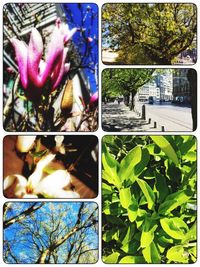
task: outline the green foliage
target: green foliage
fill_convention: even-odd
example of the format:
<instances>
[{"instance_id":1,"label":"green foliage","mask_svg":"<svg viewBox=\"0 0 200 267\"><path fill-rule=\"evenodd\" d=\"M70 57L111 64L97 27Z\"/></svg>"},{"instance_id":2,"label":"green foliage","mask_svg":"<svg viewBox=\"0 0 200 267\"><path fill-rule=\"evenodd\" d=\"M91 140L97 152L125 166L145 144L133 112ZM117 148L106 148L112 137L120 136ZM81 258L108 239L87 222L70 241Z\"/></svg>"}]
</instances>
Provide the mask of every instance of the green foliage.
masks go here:
<instances>
[{"instance_id":1,"label":"green foliage","mask_svg":"<svg viewBox=\"0 0 200 267\"><path fill-rule=\"evenodd\" d=\"M135 95L140 87L141 87L152 79L152 76L155 70L153 69L105 69L102 74L102 96L112 97L114 96L118 96L122 94L125 95L131 93Z\"/></svg>"},{"instance_id":2,"label":"green foliage","mask_svg":"<svg viewBox=\"0 0 200 267\"><path fill-rule=\"evenodd\" d=\"M103 139L103 149L102 153L103 169L103 183L102 187L103 201L103 261L106 263L191 263L196 261L196 174L197 170L196 155L196 139L192 136L105 136Z\"/></svg>"},{"instance_id":3,"label":"green foliage","mask_svg":"<svg viewBox=\"0 0 200 267\"><path fill-rule=\"evenodd\" d=\"M194 42L193 42L197 32L197 12L195 4L181 3L156 3L152 4L144 3L122 3L110 3L103 6L102 23L103 33L102 31L103 44L112 49L117 49L119 56L117 60L126 64L172 64L178 55L183 51L194 46Z\"/></svg>"}]
</instances>

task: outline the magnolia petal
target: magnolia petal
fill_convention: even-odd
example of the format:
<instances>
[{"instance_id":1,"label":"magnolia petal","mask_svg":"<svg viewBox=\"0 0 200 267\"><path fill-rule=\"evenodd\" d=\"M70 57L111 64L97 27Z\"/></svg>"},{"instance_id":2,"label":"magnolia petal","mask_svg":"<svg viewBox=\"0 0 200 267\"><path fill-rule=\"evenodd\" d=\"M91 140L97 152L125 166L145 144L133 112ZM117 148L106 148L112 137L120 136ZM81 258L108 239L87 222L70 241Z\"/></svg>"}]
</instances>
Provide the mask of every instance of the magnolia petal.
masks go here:
<instances>
[{"instance_id":1,"label":"magnolia petal","mask_svg":"<svg viewBox=\"0 0 200 267\"><path fill-rule=\"evenodd\" d=\"M67 56L68 48L65 48L63 52L62 60L59 71L58 76L56 78L55 82L53 84L52 90L53 88L53 90L56 89L56 88L60 83L62 79L63 75L65 71L65 61Z\"/></svg>"},{"instance_id":2,"label":"magnolia petal","mask_svg":"<svg viewBox=\"0 0 200 267\"><path fill-rule=\"evenodd\" d=\"M34 194L25 194L24 193L23 198L30 198L35 199L33 198L38 198L38 196Z\"/></svg>"},{"instance_id":3,"label":"magnolia petal","mask_svg":"<svg viewBox=\"0 0 200 267\"><path fill-rule=\"evenodd\" d=\"M17 137L16 148L17 150L22 153L28 152L33 146L36 138L36 136L19 136Z\"/></svg>"},{"instance_id":4,"label":"magnolia petal","mask_svg":"<svg viewBox=\"0 0 200 267\"><path fill-rule=\"evenodd\" d=\"M56 147L60 147L62 144L64 140L64 136L62 135L56 135L54 139L56 143Z\"/></svg>"},{"instance_id":5,"label":"magnolia petal","mask_svg":"<svg viewBox=\"0 0 200 267\"><path fill-rule=\"evenodd\" d=\"M36 195L37 194L41 194L50 196L55 197L59 191L63 189L65 187L70 183L70 174L65 170L58 170L53 173L49 175L42 179L35 190Z\"/></svg>"},{"instance_id":6,"label":"magnolia petal","mask_svg":"<svg viewBox=\"0 0 200 267\"><path fill-rule=\"evenodd\" d=\"M90 103L93 103L97 101L98 99L98 91L96 92L92 95L90 99Z\"/></svg>"},{"instance_id":7,"label":"magnolia petal","mask_svg":"<svg viewBox=\"0 0 200 267\"><path fill-rule=\"evenodd\" d=\"M67 30L64 35L64 39L63 39L65 44L69 41L76 32L77 30L77 28L73 28L72 30Z\"/></svg>"},{"instance_id":8,"label":"magnolia petal","mask_svg":"<svg viewBox=\"0 0 200 267\"><path fill-rule=\"evenodd\" d=\"M63 54L64 48L63 39L59 28L57 27L55 27L53 32L51 36L51 40L48 47L47 51L46 63L47 65L44 72L42 74L41 78L43 83L45 83L48 77L50 78L52 74L53 71L57 65L57 64L62 63Z\"/></svg>"},{"instance_id":9,"label":"magnolia petal","mask_svg":"<svg viewBox=\"0 0 200 267\"><path fill-rule=\"evenodd\" d=\"M39 64L42 56L43 50L43 43L42 38L40 34L36 28L33 28L31 33L30 38L28 49L28 58L27 63L28 73L28 77L32 84L36 87L37 87L41 88L44 84L45 83L41 83L41 80L39 76Z\"/></svg>"},{"instance_id":10,"label":"magnolia petal","mask_svg":"<svg viewBox=\"0 0 200 267\"><path fill-rule=\"evenodd\" d=\"M55 157L57 155L53 154L49 154L41 158L40 160L37 164L36 169L37 171L42 170L43 170L43 168L47 166Z\"/></svg>"},{"instance_id":11,"label":"magnolia petal","mask_svg":"<svg viewBox=\"0 0 200 267\"><path fill-rule=\"evenodd\" d=\"M48 155L43 157L37 164L35 171L29 176L28 182L28 186L34 189L37 188L38 185L42 177L43 173L43 168L49 164L55 157L56 156L52 154L48 154Z\"/></svg>"},{"instance_id":12,"label":"magnolia petal","mask_svg":"<svg viewBox=\"0 0 200 267\"><path fill-rule=\"evenodd\" d=\"M39 67L39 74L40 76L42 72L43 73L45 70L46 66L46 62L44 60L40 60Z\"/></svg>"},{"instance_id":13,"label":"magnolia petal","mask_svg":"<svg viewBox=\"0 0 200 267\"><path fill-rule=\"evenodd\" d=\"M19 70L21 82L24 89L27 89L28 84L27 67L27 63L28 51L27 46L24 42L19 40L15 38L13 38L10 40L15 50L16 58Z\"/></svg>"},{"instance_id":14,"label":"magnolia petal","mask_svg":"<svg viewBox=\"0 0 200 267\"><path fill-rule=\"evenodd\" d=\"M27 183L27 179L23 176L22 175L14 174L15 175L10 175L5 178L4 181L4 190L8 189L8 188L14 184L17 179L17 182L20 186L25 187L26 187Z\"/></svg>"},{"instance_id":15,"label":"magnolia petal","mask_svg":"<svg viewBox=\"0 0 200 267\"><path fill-rule=\"evenodd\" d=\"M66 170L58 170L45 177L40 181L39 188L47 188L47 190L51 189L52 190L55 188L59 188L61 189L67 186L70 182L70 175L68 171Z\"/></svg>"},{"instance_id":16,"label":"magnolia petal","mask_svg":"<svg viewBox=\"0 0 200 267\"><path fill-rule=\"evenodd\" d=\"M10 175L5 178L4 183L4 190L8 190L6 189L11 188L13 193L15 197L19 198L23 197L23 196L26 192L27 181L26 178L21 175L20 175L14 174L16 175ZM12 187L13 185L13 189Z\"/></svg>"}]
</instances>

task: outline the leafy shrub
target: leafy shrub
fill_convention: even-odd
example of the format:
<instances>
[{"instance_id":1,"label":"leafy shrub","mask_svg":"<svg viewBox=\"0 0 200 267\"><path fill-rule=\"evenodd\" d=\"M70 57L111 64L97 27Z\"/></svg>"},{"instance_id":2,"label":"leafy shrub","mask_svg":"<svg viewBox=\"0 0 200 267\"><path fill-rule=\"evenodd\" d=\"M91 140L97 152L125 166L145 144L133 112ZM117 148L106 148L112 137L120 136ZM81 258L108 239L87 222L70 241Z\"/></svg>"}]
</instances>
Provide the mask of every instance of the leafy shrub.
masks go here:
<instances>
[{"instance_id":1,"label":"leafy shrub","mask_svg":"<svg viewBox=\"0 0 200 267\"><path fill-rule=\"evenodd\" d=\"M102 174L103 178L102 188L103 200L103 221L102 225L103 233L103 261L106 263L192 263L196 261L196 172L197 167L196 158L196 139L192 136L171 136L104 136L103 141L102 158L103 170Z\"/></svg>"}]
</instances>

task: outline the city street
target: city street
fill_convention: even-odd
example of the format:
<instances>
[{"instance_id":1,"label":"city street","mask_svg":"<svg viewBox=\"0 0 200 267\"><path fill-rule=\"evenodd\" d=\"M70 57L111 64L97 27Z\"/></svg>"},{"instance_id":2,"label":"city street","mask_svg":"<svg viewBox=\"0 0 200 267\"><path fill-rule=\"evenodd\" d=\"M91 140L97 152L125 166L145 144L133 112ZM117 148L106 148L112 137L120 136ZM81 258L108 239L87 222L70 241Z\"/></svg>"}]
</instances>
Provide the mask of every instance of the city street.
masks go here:
<instances>
[{"instance_id":1,"label":"city street","mask_svg":"<svg viewBox=\"0 0 200 267\"><path fill-rule=\"evenodd\" d=\"M145 104L146 108L146 121L147 119L147 122L150 117L152 121L152 123L157 122L157 126L158 130L161 129L161 126L164 126L165 131L192 131L192 121L191 108L182 106L178 106L170 103L165 103L159 104L161 103L157 103L152 105L150 104ZM138 110L141 110L141 106L140 109ZM142 106L142 104L139 105Z\"/></svg>"},{"instance_id":2,"label":"city street","mask_svg":"<svg viewBox=\"0 0 200 267\"><path fill-rule=\"evenodd\" d=\"M104 50L103 52L102 50L102 61L106 64L111 64L115 63L117 56L118 58L118 53L108 50Z\"/></svg>"},{"instance_id":3,"label":"city street","mask_svg":"<svg viewBox=\"0 0 200 267\"><path fill-rule=\"evenodd\" d=\"M170 103L163 103L161 104L157 103L152 105L148 104L145 104L146 108L146 120L141 120L141 110L143 103L136 103L136 110L139 112L130 111L129 108L122 103L118 105L117 103L109 103L103 104L102 111L102 126L105 131L161 131L164 125L164 131L192 131L192 123L191 108L187 107L183 107L174 105ZM149 124L149 119L152 121ZM156 122L156 127L154 126Z\"/></svg>"}]
</instances>

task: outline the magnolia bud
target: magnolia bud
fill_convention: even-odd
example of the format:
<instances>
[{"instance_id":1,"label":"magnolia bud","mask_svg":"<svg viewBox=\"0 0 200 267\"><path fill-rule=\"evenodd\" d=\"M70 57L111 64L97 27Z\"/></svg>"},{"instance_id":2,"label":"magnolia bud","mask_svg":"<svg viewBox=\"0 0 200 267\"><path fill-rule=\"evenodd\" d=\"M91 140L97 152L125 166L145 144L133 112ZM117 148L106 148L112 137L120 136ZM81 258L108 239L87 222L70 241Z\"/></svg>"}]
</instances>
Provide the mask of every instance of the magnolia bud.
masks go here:
<instances>
[{"instance_id":1,"label":"magnolia bud","mask_svg":"<svg viewBox=\"0 0 200 267\"><path fill-rule=\"evenodd\" d=\"M16 148L19 152L23 153L27 152L33 147L35 139L36 139L36 136L19 136L18 135L16 144Z\"/></svg>"}]
</instances>

